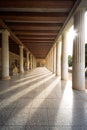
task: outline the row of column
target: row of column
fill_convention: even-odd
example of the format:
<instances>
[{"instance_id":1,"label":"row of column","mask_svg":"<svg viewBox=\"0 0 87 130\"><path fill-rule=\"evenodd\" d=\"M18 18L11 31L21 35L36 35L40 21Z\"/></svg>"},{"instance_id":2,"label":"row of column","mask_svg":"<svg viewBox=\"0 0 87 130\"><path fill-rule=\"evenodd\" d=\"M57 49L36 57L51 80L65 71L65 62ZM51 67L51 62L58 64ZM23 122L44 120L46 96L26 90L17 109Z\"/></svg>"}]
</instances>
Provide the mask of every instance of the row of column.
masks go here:
<instances>
[{"instance_id":1,"label":"row of column","mask_svg":"<svg viewBox=\"0 0 87 130\"><path fill-rule=\"evenodd\" d=\"M75 89L80 90L84 90L85 88L85 10L83 9L81 9L77 11L74 16L74 28L77 34L75 37L74 41L73 42L73 58L72 75L72 87ZM68 78L68 48L69 50L67 43L67 33L65 30L62 34L61 38L61 42L59 39L58 41L51 49L46 58L47 64L46 64L48 69L54 73L57 75L55 76L60 76L61 74L61 79L63 80L67 80ZM74 35L73 33L72 35Z\"/></svg>"},{"instance_id":2,"label":"row of column","mask_svg":"<svg viewBox=\"0 0 87 130\"><path fill-rule=\"evenodd\" d=\"M29 53L31 52L27 51L26 54L27 57L25 58L27 59L26 62L27 71L29 71L29 68L32 69L36 67L36 61L35 57L31 54ZM23 64L24 63L23 60L23 49L24 47L23 46L19 46L20 50L20 73L24 73L24 69ZM30 62L29 59L29 54L30 56ZM30 66L29 67L29 65L30 65Z\"/></svg>"},{"instance_id":3,"label":"row of column","mask_svg":"<svg viewBox=\"0 0 87 130\"><path fill-rule=\"evenodd\" d=\"M53 49L52 47L46 58L46 63L48 64L46 64L48 69L54 73L57 75L55 76L60 76L61 74L61 79L63 80L67 80L68 78L68 58L67 49L66 34L64 33L62 37L62 42L59 40L53 47Z\"/></svg>"},{"instance_id":4,"label":"row of column","mask_svg":"<svg viewBox=\"0 0 87 130\"><path fill-rule=\"evenodd\" d=\"M9 79L10 79L9 72L9 38L10 34L7 30L3 30L2 33L2 79L6 80ZM27 58L26 63L27 67L27 71L29 71L29 68L32 69L36 67L36 60L34 56L28 51L26 53L26 60ZM20 73L24 73L24 69L23 64L24 63L23 60L23 51L24 47L20 45L19 47L20 49ZM30 62L29 59L29 54L30 56Z\"/></svg>"}]
</instances>

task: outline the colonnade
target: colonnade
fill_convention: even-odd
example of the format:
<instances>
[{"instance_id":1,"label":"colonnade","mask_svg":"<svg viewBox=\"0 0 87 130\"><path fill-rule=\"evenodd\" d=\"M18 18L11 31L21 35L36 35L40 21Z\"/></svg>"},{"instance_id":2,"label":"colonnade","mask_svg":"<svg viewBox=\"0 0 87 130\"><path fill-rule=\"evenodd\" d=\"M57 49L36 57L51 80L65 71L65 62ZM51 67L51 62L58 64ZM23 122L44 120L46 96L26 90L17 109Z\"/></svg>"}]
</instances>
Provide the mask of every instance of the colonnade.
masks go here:
<instances>
[{"instance_id":1,"label":"colonnade","mask_svg":"<svg viewBox=\"0 0 87 130\"><path fill-rule=\"evenodd\" d=\"M73 41L73 57L72 74L72 88L75 89L80 90L84 90L85 88L85 10L83 9L79 9L75 14L73 17L74 19L74 28L76 32L76 35ZM69 47L68 49L67 38L68 38L67 35L67 30L64 30L61 35L59 39L57 41L53 46L49 52L46 58L46 65L48 69L54 73L55 73L56 76L61 76L61 80L67 80L68 78L68 51ZM73 33L72 35L74 35Z\"/></svg>"},{"instance_id":2,"label":"colonnade","mask_svg":"<svg viewBox=\"0 0 87 130\"><path fill-rule=\"evenodd\" d=\"M84 90L85 88L85 40L84 34L85 35L84 29L85 30L84 24L85 18L85 10L83 9L79 9L75 14L73 17L74 17L74 29L76 30L77 34L73 42L73 58L72 75L72 87L75 89L80 90ZM61 76L61 80L67 80L68 78L68 56L67 52L68 47L67 42L67 30L63 30L63 33L62 31L61 35L57 41L53 46L46 57L46 67L51 71L57 75L55 76ZM10 34L7 30L3 30L2 33L2 79L10 79L9 72L9 38ZM27 71L29 71L29 69L32 69L36 67L36 60L34 56L27 50L26 53L26 57L27 61L26 63L27 67ZM24 64L23 57L23 51L24 47L21 45L19 46L20 50L20 73L24 73L24 69L23 62Z\"/></svg>"},{"instance_id":3,"label":"colonnade","mask_svg":"<svg viewBox=\"0 0 87 130\"><path fill-rule=\"evenodd\" d=\"M9 38L10 34L7 30L3 30L1 31L2 35L2 78L3 80L7 80L10 79L9 70ZM36 67L36 59L27 49L26 52L26 63L27 71L29 71L29 69L32 69ZM19 46L20 50L20 73L24 73L24 63L23 50L25 48L21 45Z\"/></svg>"}]
</instances>

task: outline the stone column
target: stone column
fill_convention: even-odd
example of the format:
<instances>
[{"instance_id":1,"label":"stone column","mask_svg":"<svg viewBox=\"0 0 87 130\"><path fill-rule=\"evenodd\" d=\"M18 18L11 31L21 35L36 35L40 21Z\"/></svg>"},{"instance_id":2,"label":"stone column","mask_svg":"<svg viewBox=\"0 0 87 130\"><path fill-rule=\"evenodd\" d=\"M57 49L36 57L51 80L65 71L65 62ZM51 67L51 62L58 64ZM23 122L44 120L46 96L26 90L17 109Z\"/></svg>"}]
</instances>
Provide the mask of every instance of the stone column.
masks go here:
<instances>
[{"instance_id":1,"label":"stone column","mask_svg":"<svg viewBox=\"0 0 87 130\"><path fill-rule=\"evenodd\" d=\"M30 54L30 67L32 70L32 54Z\"/></svg>"},{"instance_id":2,"label":"stone column","mask_svg":"<svg viewBox=\"0 0 87 130\"><path fill-rule=\"evenodd\" d=\"M24 73L23 60L23 46L19 46L20 50L20 73Z\"/></svg>"},{"instance_id":3,"label":"stone column","mask_svg":"<svg viewBox=\"0 0 87 130\"><path fill-rule=\"evenodd\" d=\"M35 57L33 57L33 68L35 68Z\"/></svg>"},{"instance_id":4,"label":"stone column","mask_svg":"<svg viewBox=\"0 0 87 130\"><path fill-rule=\"evenodd\" d=\"M54 60L53 51L53 47L52 49L52 72L54 72Z\"/></svg>"},{"instance_id":5,"label":"stone column","mask_svg":"<svg viewBox=\"0 0 87 130\"><path fill-rule=\"evenodd\" d=\"M68 78L68 56L67 45L68 47L67 42L67 33L65 31L62 36L62 51L61 64L61 79L63 80L67 80Z\"/></svg>"},{"instance_id":6,"label":"stone column","mask_svg":"<svg viewBox=\"0 0 87 130\"><path fill-rule=\"evenodd\" d=\"M33 54L32 56L32 70L33 68Z\"/></svg>"},{"instance_id":7,"label":"stone column","mask_svg":"<svg viewBox=\"0 0 87 130\"><path fill-rule=\"evenodd\" d=\"M61 74L61 42L57 42L56 45L56 76L60 76Z\"/></svg>"},{"instance_id":8,"label":"stone column","mask_svg":"<svg viewBox=\"0 0 87 130\"><path fill-rule=\"evenodd\" d=\"M29 51L27 51L27 71L29 71Z\"/></svg>"},{"instance_id":9,"label":"stone column","mask_svg":"<svg viewBox=\"0 0 87 130\"><path fill-rule=\"evenodd\" d=\"M49 68L51 72L51 50L49 53Z\"/></svg>"},{"instance_id":10,"label":"stone column","mask_svg":"<svg viewBox=\"0 0 87 130\"><path fill-rule=\"evenodd\" d=\"M54 72L54 46L53 49L53 56L52 54L53 58L53 74Z\"/></svg>"},{"instance_id":11,"label":"stone column","mask_svg":"<svg viewBox=\"0 0 87 130\"><path fill-rule=\"evenodd\" d=\"M54 46L53 49L53 73L57 72L56 71L56 46Z\"/></svg>"},{"instance_id":12,"label":"stone column","mask_svg":"<svg viewBox=\"0 0 87 130\"><path fill-rule=\"evenodd\" d=\"M47 57L48 65L48 70L49 68L49 53Z\"/></svg>"},{"instance_id":13,"label":"stone column","mask_svg":"<svg viewBox=\"0 0 87 130\"><path fill-rule=\"evenodd\" d=\"M7 30L3 30L2 33L2 78L3 80L7 80L10 79L9 72L9 35L10 35L8 31Z\"/></svg>"},{"instance_id":14,"label":"stone column","mask_svg":"<svg viewBox=\"0 0 87 130\"><path fill-rule=\"evenodd\" d=\"M53 50L51 49L50 53L51 51L51 70L53 73Z\"/></svg>"},{"instance_id":15,"label":"stone column","mask_svg":"<svg viewBox=\"0 0 87 130\"><path fill-rule=\"evenodd\" d=\"M48 56L47 54L46 61L46 66L48 70Z\"/></svg>"},{"instance_id":16,"label":"stone column","mask_svg":"<svg viewBox=\"0 0 87 130\"><path fill-rule=\"evenodd\" d=\"M73 51L73 63L72 78L72 87L75 89L80 90L84 90L85 88L85 39L84 34L85 36L85 30L84 32L85 28L84 26L85 24L85 11L86 10L82 9L77 12L76 13L74 17L74 29L76 30L77 34L74 40Z\"/></svg>"}]
</instances>

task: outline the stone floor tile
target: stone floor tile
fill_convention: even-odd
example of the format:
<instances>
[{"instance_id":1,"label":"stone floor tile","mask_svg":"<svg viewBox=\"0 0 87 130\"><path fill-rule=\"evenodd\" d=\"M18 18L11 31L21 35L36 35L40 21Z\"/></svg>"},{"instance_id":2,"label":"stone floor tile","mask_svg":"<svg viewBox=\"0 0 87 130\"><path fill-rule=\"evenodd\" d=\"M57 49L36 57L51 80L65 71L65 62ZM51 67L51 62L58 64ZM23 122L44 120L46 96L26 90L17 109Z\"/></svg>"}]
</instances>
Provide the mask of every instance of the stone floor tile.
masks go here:
<instances>
[{"instance_id":1,"label":"stone floor tile","mask_svg":"<svg viewBox=\"0 0 87 130\"><path fill-rule=\"evenodd\" d=\"M23 108L22 110L16 111L14 110L9 117L5 123L5 125L14 126L16 126L21 125L19 126L24 125L25 126L27 122L29 115L28 113L23 113Z\"/></svg>"},{"instance_id":2,"label":"stone floor tile","mask_svg":"<svg viewBox=\"0 0 87 130\"><path fill-rule=\"evenodd\" d=\"M87 130L87 127L74 126L58 126L54 127L50 127L50 130Z\"/></svg>"},{"instance_id":3,"label":"stone floor tile","mask_svg":"<svg viewBox=\"0 0 87 130\"><path fill-rule=\"evenodd\" d=\"M21 98L18 102L17 100L16 106L17 110L19 107L19 109L26 108L28 109L32 107L33 99Z\"/></svg>"},{"instance_id":4,"label":"stone floor tile","mask_svg":"<svg viewBox=\"0 0 87 130\"><path fill-rule=\"evenodd\" d=\"M56 77L45 68L37 68L28 73L25 73L22 75L15 76L10 79L12 80L6 81L0 81L0 130L50 130L87 130L87 91L82 92L80 91L73 90L72 91L70 79L69 81L62 81L57 77Z\"/></svg>"},{"instance_id":5,"label":"stone floor tile","mask_svg":"<svg viewBox=\"0 0 87 130\"><path fill-rule=\"evenodd\" d=\"M47 108L47 103L46 99L34 99L32 104L32 108L38 108L36 109L40 108L38 109L43 108Z\"/></svg>"},{"instance_id":6,"label":"stone floor tile","mask_svg":"<svg viewBox=\"0 0 87 130\"><path fill-rule=\"evenodd\" d=\"M25 128L22 124L22 126L0 126L0 130L25 130Z\"/></svg>"},{"instance_id":7,"label":"stone floor tile","mask_svg":"<svg viewBox=\"0 0 87 130\"><path fill-rule=\"evenodd\" d=\"M49 126L27 126L26 125L25 130L49 130Z\"/></svg>"},{"instance_id":8,"label":"stone floor tile","mask_svg":"<svg viewBox=\"0 0 87 130\"><path fill-rule=\"evenodd\" d=\"M41 126L42 125L48 125L48 120L47 113L47 109L39 109L35 108L37 109L31 109L30 114L28 117L27 124L25 125L35 125L33 126L37 125Z\"/></svg>"}]
</instances>

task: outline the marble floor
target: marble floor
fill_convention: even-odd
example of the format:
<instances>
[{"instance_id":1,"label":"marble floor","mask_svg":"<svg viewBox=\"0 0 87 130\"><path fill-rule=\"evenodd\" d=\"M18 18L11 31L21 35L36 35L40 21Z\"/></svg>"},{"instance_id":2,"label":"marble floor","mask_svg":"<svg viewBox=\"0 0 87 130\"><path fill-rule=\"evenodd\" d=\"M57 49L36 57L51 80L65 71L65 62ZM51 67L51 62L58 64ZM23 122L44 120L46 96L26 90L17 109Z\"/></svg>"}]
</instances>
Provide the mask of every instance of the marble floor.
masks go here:
<instances>
[{"instance_id":1,"label":"marble floor","mask_svg":"<svg viewBox=\"0 0 87 130\"><path fill-rule=\"evenodd\" d=\"M36 69L21 75L14 76L8 81L0 81L0 130L87 130L87 91L80 91L72 90L72 84L70 80L66 81L62 81L61 82L60 77L55 77L55 75L45 68L36 68Z\"/></svg>"}]
</instances>

